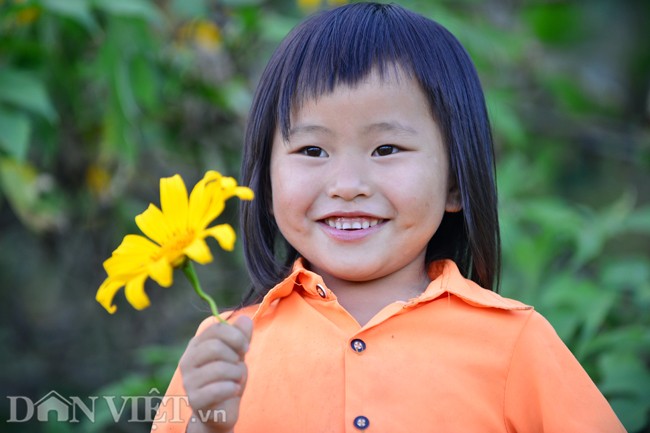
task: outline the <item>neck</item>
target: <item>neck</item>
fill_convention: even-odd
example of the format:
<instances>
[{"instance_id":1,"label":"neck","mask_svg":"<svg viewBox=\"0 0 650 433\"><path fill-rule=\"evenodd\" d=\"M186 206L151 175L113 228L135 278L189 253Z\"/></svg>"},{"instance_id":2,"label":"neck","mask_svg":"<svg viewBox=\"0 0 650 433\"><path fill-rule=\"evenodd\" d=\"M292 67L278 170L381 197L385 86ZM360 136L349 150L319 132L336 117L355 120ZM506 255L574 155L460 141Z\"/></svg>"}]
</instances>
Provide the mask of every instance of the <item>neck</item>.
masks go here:
<instances>
[{"instance_id":1,"label":"neck","mask_svg":"<svg viewBox=\"0 0 650 433\"><path fill-rule=\"evenodd\" d=\"M339 304L351 314L362 327L382 309L386 306L397 301L407 301L420 295L431 282L423 266L416 269L405 269L374 280L362 281L351 281L340 279L326 273L315 271L321 275L327 287L331 289L337 297Z\"/></svg>"}]
</instances>

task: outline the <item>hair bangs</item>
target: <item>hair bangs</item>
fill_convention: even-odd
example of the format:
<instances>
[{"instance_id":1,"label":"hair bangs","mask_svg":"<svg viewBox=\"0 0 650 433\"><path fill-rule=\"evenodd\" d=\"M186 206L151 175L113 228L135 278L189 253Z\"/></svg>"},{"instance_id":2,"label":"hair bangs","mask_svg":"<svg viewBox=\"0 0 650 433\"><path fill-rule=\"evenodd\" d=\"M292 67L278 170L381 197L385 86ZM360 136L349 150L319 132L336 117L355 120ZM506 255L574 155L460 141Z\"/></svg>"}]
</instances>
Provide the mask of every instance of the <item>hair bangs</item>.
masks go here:
<instances>
[{"instance_id":1,"label":"hair bangs","mask_svg":"<svg viewBox=\"0 0 650 433\"><path fill-rule=\"evenodd\" d=\"M414 68L413 59L409 56L412 45L409 35L404 33L402 28L403 24L398 15L404 11L379 4L352 4L345 8L316 15L294 29L285 48L278 105L278 125L284 137L288 136L292 114L301 107L304 102L332 92L339 85L354 87L375 71L382 77L399 77L400 73L412 78Z\"/></svg>"}]
</instances>

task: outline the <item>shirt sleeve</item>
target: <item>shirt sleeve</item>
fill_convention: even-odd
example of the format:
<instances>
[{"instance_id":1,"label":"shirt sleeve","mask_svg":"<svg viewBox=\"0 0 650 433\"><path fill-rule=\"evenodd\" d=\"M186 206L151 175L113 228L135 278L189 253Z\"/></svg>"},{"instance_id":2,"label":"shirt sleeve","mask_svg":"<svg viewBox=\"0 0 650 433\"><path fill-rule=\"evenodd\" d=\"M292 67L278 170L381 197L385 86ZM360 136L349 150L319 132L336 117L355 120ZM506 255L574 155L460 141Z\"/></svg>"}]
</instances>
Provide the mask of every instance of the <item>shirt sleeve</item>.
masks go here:
<instances>
[{"instance_id":1,"label":"shirt sleeve","mask_svg":"<svg viewBox=\"0 0 650 433\"><path fill-rule=\"evenodd\" d=\"M506 385L504 406L506 426L509 433L599 433L610 433L625 432L625 429L602 394L576 359L559 337L547 320L538 313L532 312L522 330L514 348Z\"/></svg>"}]
</instances>

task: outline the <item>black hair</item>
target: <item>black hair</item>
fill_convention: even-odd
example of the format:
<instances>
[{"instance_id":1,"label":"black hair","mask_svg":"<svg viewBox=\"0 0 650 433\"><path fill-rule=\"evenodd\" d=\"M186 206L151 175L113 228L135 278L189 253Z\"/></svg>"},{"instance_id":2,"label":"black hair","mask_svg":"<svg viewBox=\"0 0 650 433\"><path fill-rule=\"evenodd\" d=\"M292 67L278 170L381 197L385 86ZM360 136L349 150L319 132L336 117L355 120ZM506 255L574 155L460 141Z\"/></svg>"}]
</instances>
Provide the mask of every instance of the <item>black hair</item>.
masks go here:
<instances>
[{"instance_id":1,"label":"black hair","mask_svg":"<svg viewBox=\"0 0 650 433\"><path fill-rule=\"evenodd\" d=\"M426 263L445 258L454 260L463 274L487 289L497 291L500 263L500 242L492 136L482 89L474 66L465 49L453 35L438 23L394 4L354 3L316 14L305 20L290 32L275 51L262 74L253 100L246 131L242 167L242 184L250 186L256 192L256 200L242 202L240 211L244 252L253 287L244 300L245 304L257 302L275 285L287 276L298 253L281 235L272 214L272 195L270 177L270 159L274 133L278 127L285 138L289 135L291 113L304 101L333 91L337 85L354 86L376 69L382 77L386 68L396 67L418 82L428 99L432 114L441 131L450 156L450 174L460 190L462 211L445 214L440 226L427 246Z\"/></svg>"}]
</instances>

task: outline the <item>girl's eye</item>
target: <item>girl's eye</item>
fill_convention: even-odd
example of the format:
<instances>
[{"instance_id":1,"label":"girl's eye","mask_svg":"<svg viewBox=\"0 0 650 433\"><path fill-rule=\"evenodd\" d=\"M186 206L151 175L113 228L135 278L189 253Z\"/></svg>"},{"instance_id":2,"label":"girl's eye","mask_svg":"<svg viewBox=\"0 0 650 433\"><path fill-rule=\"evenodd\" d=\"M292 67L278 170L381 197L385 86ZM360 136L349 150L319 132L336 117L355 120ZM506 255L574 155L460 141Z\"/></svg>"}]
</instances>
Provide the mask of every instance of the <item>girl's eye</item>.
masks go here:
<instances>
[{"instance_id":1,"label":"girl's eye","mask_svg":"<svg viewBox=\"0 0 650 433\"><path fill-rule=\"evenodd\" d=\"M306 146L302 148L301 148L298 153L311 157L326 157L327 153L321 148L316 146Z\"/></svg>"},{"instance_id":2,"label":"girl's eye","mask_svg":"<svg viewBox=\"0 0 650 433\"><path fill-rule=\"evenodd\" d=\"M400 149L397 146L393 145L382 145L377 148L373 151L372 156L385 156L399 152Z\"/></svg>"}]
</instances>

